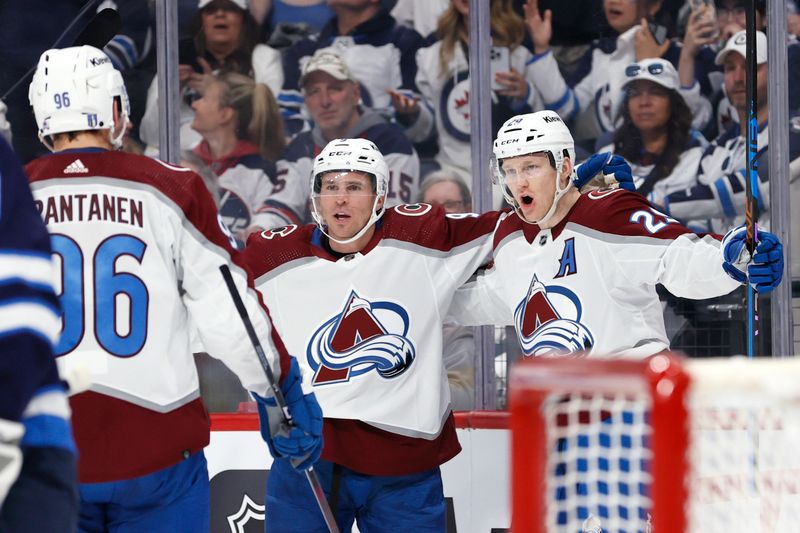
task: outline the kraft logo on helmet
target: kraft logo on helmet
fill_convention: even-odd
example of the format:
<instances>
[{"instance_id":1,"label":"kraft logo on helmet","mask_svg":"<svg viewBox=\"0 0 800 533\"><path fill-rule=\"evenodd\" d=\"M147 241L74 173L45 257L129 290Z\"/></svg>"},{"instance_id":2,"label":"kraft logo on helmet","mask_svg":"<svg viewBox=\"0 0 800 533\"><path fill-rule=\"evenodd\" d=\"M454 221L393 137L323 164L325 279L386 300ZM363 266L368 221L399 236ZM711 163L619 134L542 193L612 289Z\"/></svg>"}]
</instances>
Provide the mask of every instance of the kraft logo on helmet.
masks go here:
<instances>
[{"instance_id":1,"label":"kraft logo on helmet","mask_svg":"<svg viewBox=\"0 0 800 533\"><path fill-rule=\"evenodd\" d=\"M94 66L99 66L110 62L109 58L104 56L102 57L94 57L90 59L90 63Z\"/></svg>"},{"instance_id":2,"label":"kraft logo on helmet","mask_svg":"<svg viewBox=\"0 0 800 533\"><path fill-rule=\"evenodd\" d=\"M386 301L369 301L352 290L341 312L323 323L312 336L307 348L307 362L315 373L312 383L318 385L347 382L351 379L375 371L383 378L390 379L401 375L412 365L416 354L415 346L407 336L409 328L409 316L406 310L398 304Z\"/></svg>"},{"instance_id":3,"label":"kraft logo on helmet","mask_svg":"<svg viewBox=\"0 0 800 533\"><path fill-rule=\"evenodd\" d=\"M558 116L549 115L551 116L544 116L542 117L544 121L548 123L557 122L563 122L561 118Z\"/></svg>"}]
</instances>

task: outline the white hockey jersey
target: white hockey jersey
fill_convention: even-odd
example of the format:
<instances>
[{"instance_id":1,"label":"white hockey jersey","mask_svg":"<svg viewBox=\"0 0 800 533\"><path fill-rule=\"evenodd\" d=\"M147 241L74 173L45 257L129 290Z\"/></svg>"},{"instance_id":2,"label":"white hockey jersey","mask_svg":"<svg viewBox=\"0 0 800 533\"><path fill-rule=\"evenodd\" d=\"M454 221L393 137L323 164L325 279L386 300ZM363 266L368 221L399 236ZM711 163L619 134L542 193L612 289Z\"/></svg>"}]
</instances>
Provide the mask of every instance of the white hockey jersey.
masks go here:
<instances>
[{"instance_id":1,"label":"white hockey jersey","mask_svg":"<svg viewBox=\"0 0 800 533\"><path fill-rule=\"evenodd\" d=\"M723 271L719 235L699 236L658 211L639 195L618 189L594 191L580 197L565 219L552 229L541 230L515 216L505 217L494 237L494 265L457 292L451 310L452 318L465 325L495 324L515 326L523 353L529 357L581 352L592 357L647 357L670 347L655 284L661 284L676 296L701 299L719 296L733 290L740 285Z\"/></svg>"},{"instance_id":2,"label":"white hockey jersey","mask_svg":"<svg viewBox=\"0 0 800 533\"><path fill-rule=\"evenodd\" d=\"M55 257L62 272L58 293L63 312L61 338L55 349L60 368L82 367L91 374L91 389L71 398L75 436L80 454L79 474L82 482L100 482L132 478L164 468L203 448L209 441L209 420L199 395L198 378L189 341L190 324L196 324L206 352L223 360L247 389L262 394L268 393L266 378L218 268L228 264L276 375L288 368L289 359L250 283L246 270L237 266L238 255L233 251L213 201L200 177L191 171L132 154L94 149L62 152L36 160L27 166L37 207L50 232Z\"/></svg>"},{"instance_id":3,"label":"white hockey jersey","mask_svg":"<svg viewBox=\"0 0 800 533\"><path fill-rule=\"evenodd\" d=\"M244 255L289 352L296 356L304 374L304 385L312 387L325 415L325 445L323 457L363 473L381 475L401 475L433 468L456 453L437 459L444 442L455 439L450 412L450 394L442 356L442 322L454 293L490 255L491 235L502 213L494 212L483 215L446 215L440 206L415 204L390 207L379 222L375 236L363 251L336 259L322 247L321 232L314 226L290 226L257 234L250 237ZM375 445L375 436L381 434L384 440L381 446Z\"/></svg>"},{"instance_id":4,"label":"white hockey jersey","mask_svg":"<svg viewBox=\"0 0 800 533\"><path fill-rule=\"evenodd\" d=\"M471 160L470 82L468 58L461 46L455 47L453 56L446 71L442 71L440 57L442 42L438 40L429 46L420 49L416 56L417 67L416 84L422 98L419 117L407 130L408 137L416 142L425 140L432 132L435 126L439 147L437 162L444 167L461 171L467 184L471 186L470 174ZM518 46L509 52L510 67L524 76L528 84L528 94L526 99L517 101L493 94L493 100L502 100L504 105L497 108L506 111L507 117L494 117L496 123L500 123L517 113L536 111L543 108L542 100L534 86L534 72L532 66L527 64L533 54L523 46Z\"/></svg>"}]
</instances>

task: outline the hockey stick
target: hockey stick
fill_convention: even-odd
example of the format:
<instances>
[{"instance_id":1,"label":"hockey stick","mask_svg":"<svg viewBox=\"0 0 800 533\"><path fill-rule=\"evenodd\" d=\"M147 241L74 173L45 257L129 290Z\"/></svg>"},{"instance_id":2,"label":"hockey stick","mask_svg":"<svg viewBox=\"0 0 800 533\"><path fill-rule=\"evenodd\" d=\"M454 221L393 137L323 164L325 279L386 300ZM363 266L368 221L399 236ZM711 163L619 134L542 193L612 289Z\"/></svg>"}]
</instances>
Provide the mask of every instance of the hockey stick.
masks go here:
<instances>
[{"instance_id":1,"label":"hockey stick","mask_svg":"<svg viewBox=\"0 0 800 533\"><path fill-rule=\"evenodd\" d=\"M120 31L122 24L121 18L116 10L106 8L97 13L86 25L76 38L71 46L80 46L87 45L101 49ZM89 0L67 27L48 49L58 48L61 42L83 16L96 4L98 0ZM4 100L22 83L32 75L38 65L35 64L2 95L0 99Z\"/></svg>"},{"instance_id":2,"label":"hockey stick","mask_svg":"<svg viewBox=\"0 0 800 533\"><path fill-rule=\"evenodd\" d=\"M275 379L270 366L240 295L235 285L228 265L223 265L219 268L252 344L267 378L268 384L283 415L283 422L291 427L294 423L284 397ZM338 527L313 466L311 466L304 471L307 479L330 533L339 533Z\"/></svg>"},{"instance_id":3,"label":"hockey stick","mask_svg":"<svg viewBox=\"0 0 800 533\"><path fill-rule=\"evenodd\" d=\"M745 210L746 220L746 233L745 244L752 258L755 253L757 238L758 203L760 194L758 186L758 163L757 159L758 149L757 86L757 54L755 20L755 0L750 0L746 14L746 82L747 104L748 108L746 130L746 206ZM749 359L754 356L754 350L755 338L758 334L758 296L754 288L748 283L746 289L747 315L747 354Z\"/></svg>"}]
</instances>

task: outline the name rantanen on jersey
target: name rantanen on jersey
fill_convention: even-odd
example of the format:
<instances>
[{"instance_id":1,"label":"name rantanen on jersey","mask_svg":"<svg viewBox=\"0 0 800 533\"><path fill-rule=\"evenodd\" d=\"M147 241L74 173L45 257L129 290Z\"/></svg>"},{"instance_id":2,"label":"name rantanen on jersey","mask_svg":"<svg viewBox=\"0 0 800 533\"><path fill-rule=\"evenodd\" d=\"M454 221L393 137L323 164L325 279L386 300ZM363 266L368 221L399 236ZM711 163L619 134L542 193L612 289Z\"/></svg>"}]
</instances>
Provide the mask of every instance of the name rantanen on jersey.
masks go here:
<instances>
[{"instance_id":1,"label":"name rantanen on jersey","mask_svg":"<svg viewBox=\"0 0 800 533\"><path fill-rule=\"evenodd\" d=\"M45 224L67 222L106 221L143 227L143 209L141 200L136 200L121 196L94 193L90 194L58 195L35 201L37 209L44 220Z\"/></svg>"}]
</instances>

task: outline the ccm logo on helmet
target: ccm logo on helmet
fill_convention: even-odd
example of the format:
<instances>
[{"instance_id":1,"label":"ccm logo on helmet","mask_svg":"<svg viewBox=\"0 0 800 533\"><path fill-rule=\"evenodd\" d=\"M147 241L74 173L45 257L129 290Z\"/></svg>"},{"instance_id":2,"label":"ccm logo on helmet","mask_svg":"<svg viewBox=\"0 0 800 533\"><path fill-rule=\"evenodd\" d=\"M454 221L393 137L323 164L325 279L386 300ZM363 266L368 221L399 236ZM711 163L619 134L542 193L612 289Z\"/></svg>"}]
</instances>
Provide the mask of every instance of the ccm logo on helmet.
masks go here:
<instances>
[{"instance_id":1,"label":"ccm logo on helmet","mask_svg":"<svg viewBox=\"0 0 800 533\"><path fill-rule=\"evenodd\" d=\"M510 139L500 142L500 145L505 145L519 142L519 139L517 138L513 139Z\"/></svg>"},{"instance_id":2,"label":"ccm logo on helmet","mask_svg":"<svg viewBox=\"0 0 800 533\"><path fill-rule=\"evenodd\" d=\"M351 155L352 152L345 152L339 151L337 152L329 152L328 156L344 156Z\"/></svg>"},{"instance_id":3,"label":"ccm logo on helmet","mask_svg":"<svg viewBox=\"0 0 800 533\"><path fill-rule=\"evenodd\" d=\"M546 116L542 117L544 121L548 123L555 122L563 122L560 117L556 116Z\"/></svg>"}]
</instances>

